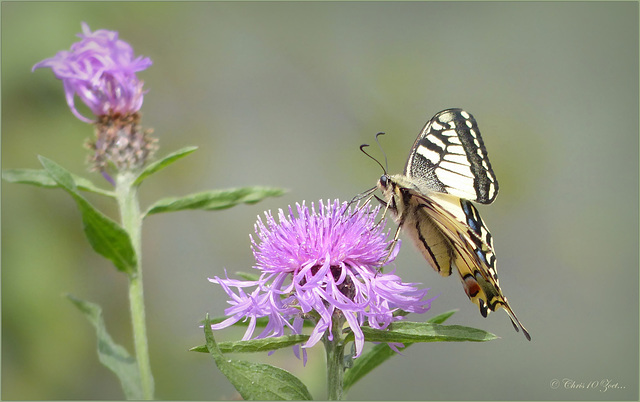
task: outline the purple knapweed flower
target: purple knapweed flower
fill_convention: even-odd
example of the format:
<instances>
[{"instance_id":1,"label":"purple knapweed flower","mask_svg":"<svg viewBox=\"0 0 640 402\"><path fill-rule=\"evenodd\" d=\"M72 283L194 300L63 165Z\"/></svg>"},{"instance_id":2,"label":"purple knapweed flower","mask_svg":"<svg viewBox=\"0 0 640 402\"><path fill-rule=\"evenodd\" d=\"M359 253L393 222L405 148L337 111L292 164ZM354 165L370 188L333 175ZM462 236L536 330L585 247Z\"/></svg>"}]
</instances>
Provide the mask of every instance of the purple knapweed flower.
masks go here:
<instances>
[{"instance_id":1,"label":"purple knapweed flower","mask_svg":"<svg viewBox=\"0 0 640 402\"><path fill-rule=\"evenodd\" d=\"M87 24L82 22L82 33L78 34L81 40L73 44L69 51L60 51L54 57L46 59L34 65L32 70L45 67L51 68L57 78L63 81L66 100L73 114L84 122L95 124L96 138L88 142L87 147L94 153L88 158L93 170L99 170L110 183L115 183L108 171L112 165L118 172L140 169L157 149L157 139L151 137L152 130L141 128L139 112L144 98L143 82L137 78L136 73L149 67L153 63L149 58L140 56L135 59L133 49L128 43L118 39L118 31L99 30L92 32ZM95 121L80 114L75 105L76 94L96 116Z\"/></svg>"},{"instance_id":2,"label":"purple knapweed flower","mask_svg":"<svg viewBox=\"0 0 640 402\"><path fill-rule=\"evenodd\" d=\"M361 327L366 324L373 328L384 329L392 322L403 318L392 314L399 309L410 312L423 313L429 309L431 300L426 298L427 289L418 289L414 283L403 283L395 273L381 273L381 266L394 260L400 245L389 255L390 242L382 224L376 225L375 219L380 207L372 209L368 204L351 210L346 203L341 204L336 200L326 205L320 200L318 212L312 202L311 208L297 204L297 218L290 206L288 215L280 209L277 223L271 213L265 213L266 224L260 217L256 224L257 241L252 237L252 247L260 275L258 281L244 281L214 277L209 281L220 284L231 299L225 313L229 318L222 322L212 325L212 329L225 328L241 320L251 320L242 340L249 340L254 333L257 317L269 317L268 324L256 338L284 335L284 329L288 327L292 334L302 334L303 319L312 319L315 325L304 347L312 347L326 334L329 340L333 340L332 325L336 319L346 322L355 335L356 357L363 353L364 337ZM244 289L249 287L256 288L247 294Z\"/></svg>"},{"instance_id":3,"label":"purple knapweed flower","mask_svg":"<svg viewBox=\"0 0 640 402\"><path fill-rule=\"evenodd\" d=\"M80 114L74 103L74 98L77 94L96 116L113 115L128 115L138 112L143 102L143 82L137 79L136 73L149 67L153 63L149 58L140 56L135 59L132 47L126 42L118 39L118 31L99 30L92 32L87 24L83 22L81 27L83 32L77 35L81 40L73 44L69 51L60 51L53 57L44 60L34 65L32 71L38 68L50 67L57 78L63 81L66 99L71 110L80 120L90 123L95 121Z\"/></svg>"}]
</instances>

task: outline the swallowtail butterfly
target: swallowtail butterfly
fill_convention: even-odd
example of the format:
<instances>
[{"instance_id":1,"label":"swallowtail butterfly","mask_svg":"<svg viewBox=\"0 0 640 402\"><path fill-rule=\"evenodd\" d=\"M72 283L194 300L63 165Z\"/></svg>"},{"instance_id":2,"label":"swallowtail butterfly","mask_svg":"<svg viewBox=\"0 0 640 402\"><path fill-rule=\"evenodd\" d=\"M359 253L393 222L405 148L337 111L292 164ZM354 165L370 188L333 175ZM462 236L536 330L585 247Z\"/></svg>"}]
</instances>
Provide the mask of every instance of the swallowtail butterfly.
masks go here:
<instances>
[{"instance_id":1,"label":"swallowtail butterfly","mask_svg":"<svg viewBox=\"0 0 640 402\"><path fill-rule=\"evenodd\" d=\"M378 187L383 195L383 199L376 197L392 214L399 224L393 241L397 241L401 229L412 239L430 265L442 276L449 276L454 270L461 279L463 287L470 300L478 306L483 317L487 316L489 312L502 308L507 312L516 331L522 330L527 340L531 339L529 333L519 321L499 287L492 236L471 200L486 205L494 201L498 192L498 183L488 158L487 152L474 117L462 109L448 109L438 113L427 123L418 136L411 150L403 174L393 175L383 174L375 187L364 194L372 194Z\"/></svg>"}]
</instances>

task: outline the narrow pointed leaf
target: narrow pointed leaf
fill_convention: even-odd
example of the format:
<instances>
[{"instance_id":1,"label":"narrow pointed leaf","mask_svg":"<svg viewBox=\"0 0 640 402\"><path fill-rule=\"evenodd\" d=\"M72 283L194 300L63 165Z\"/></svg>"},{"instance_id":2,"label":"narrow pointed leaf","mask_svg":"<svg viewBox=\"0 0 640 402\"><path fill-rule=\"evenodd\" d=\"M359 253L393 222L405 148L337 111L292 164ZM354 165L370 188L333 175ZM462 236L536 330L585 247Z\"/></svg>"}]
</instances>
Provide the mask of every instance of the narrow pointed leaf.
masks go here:
<instances>
[{"instance_id":1,"label":"narrow pointed leaf","mask_svg":"<svg viewBox=\"0 0 640 402\"><path fill-rule=\"evenodd\" d=\"M269 317L257 317L255 323L255 328L263 328L267 326L269 322ZM249 320L241 320L231 325L234 327L242 327L246 328L250 324ZM210 323L215 324L219 323L229 318L229 317L225 316L221 316L223 317L218 317L210 318ZM315 326L310 320L303 320L303 327L307 328L311 328ZM199 321L199 325L204 325L205 319ZM270 339L275 339L274 337Z\"/></svg>"},{"instance_id":2,"label":"narrow pointed leaf","mask_svg":"<svg viewBox=\"0 0 640 402\"><path fill-rule=\"evenodd\" d=\"M255 323L256 328L263 328L267 326L269 321L269 317L257 317ZM249 326L250 322L249 320L240 320L231 325L234 327L241 327L245 328ZM229 317L225 316L220 317L214 317L209 320L210 324L217 324L229 318ZM206 318L199 321L200 326L204 325Z\"/></svg>"},{"instance_id":3,"label":"narrow pointed leaf","mask_svg":"<svg viewBox=\"0 0 640 402\"><path fill-rule=\"evenodd\" d=\"M216 190L197 193L177 198L166 198L158 201L149 207L145 215L148 215L165 212L171 212L189 209L216 210L225 209L241 203L251 204L256 203L265 198L279 196L285 193L283 189L264 187L245 187L223 190Z\"/></svg>"},{"instance_id":4,"label":"narrow pointed leaf","mask_svg":"<svg viewBox=\"0 0 640 402\"><path fill-rule=\"evenodd\" d=\"M144 398L138 366L136 360L128 353L124 347L115 343L107 332L102 315L102 310L98 305L81 300L71 295L66 295L69 299L85 316L89 320L96 330L97 338L97 349L100 362L114 373L119 378L124 392L127 399L132 400L139 400Z\"/></svg>"},{"instance_id":5,"label":"narrow pointed leaf","mask_svg":"<svg viewBox=\"0 0 640 402\"><path fill-rule=\"evenodd\" d=\"M50 177L46 170L40 169L7 169L2 172L2 178L6 181L16 183L29 184L47 188L57 188L61 186L58 183ZM115 193L111 191L105 190L98 187L89 180L85 178L70 173L78 189L83 191L90 192L110 197L115 197Z\"/></svg>"},{"instance_id":6,"label":"narrow pointed leaf","mask_svg":"<svg viewBox=\"0 0 640 402\"><path fill-rule=\"evenodd\" d=\"M345 373L343 381L343 388L345 392L352 386L375 368L377 367L390 358L398 354L385 343L381 343L374 346L367 352L363 354L354 361L352 366ZM406 348L411 344L405 344ZM397 348L400 350L403 348Z\"/></svg>"},{"instance_id":7,"label":"narrow pointed leaf","mask_svg":"<svg viewBox=\"0 0 640 402\"><path fill-rule=\"evenodd\" d=\"M236 276L237 275L241 278L247 281L256 281L259 279L260 275L256 273L244 272L236 272Z\"/></svg>"},{"instance_id":8,"label":"narrow pointed leaf","mask_svg":"<svg viewBox=\"0 0 640 402\"><path fill-rule=\"evenodd\" d=\"M372 347L370 350L364 353L354 361L352 367L345 372L344 381L344 390L346 391L358 381L374 369L390 358L399 354L385 343L381 343ZM443 323L457 311L452 310L433 317L428 320L427 323L439 324ZM404 342L404 347L396 347L401 352L413 344L412 342Z\"/></svg>"},{"instance_id":9,"label":"narrow pointed leaf","mask_svg":"<svg viewBox=\"0 0 640 402\"><path fill-rule=\"evenodd\" d=\"M240 394L244 400L311 400L312 398L306 386L296 377L284 370L269 365L225 358L216 343L207 317L204 328L206 343L209 352L219 369L229 380Z\"/></svg>"},{"instance_id":10,"label":"narrow pointed leaf","mask_svg":"<svg viewBox=\"0 0 640 402\"><path fill-rule=\"evenodd\" d=\"M442 324L449 318L459 310L451 310L446 312L445 312L431 318L427 320L427 323L438 324Z\"/></svg>"},{"instance_id":11,"label":"narrow pointed leaf","mask_svg":"<svg viewBox=\"0 0 640 402\"><path fill-rule=\"evenodd\" d=\"M78 193L78 187L70 173L54 162L44 157L39 157L48 174L59 186L69 193L76 202L81 212L84 231L89 242L95 251L99 254L112 261L118 270L128 273L132 273L137 263L137 258L128 233L119 225L96 209Z\"/></svg>"},{"instance_id":12,"label":"narrow pointed leaf","mask_svg":"<svg viewBox=\"0 0 640 402\"><path fill-rule=\"evenodd\" d=\"M148 165L139 175L134 182L133 185L138 185L145 179L152 174L158 171L163 169L171 164L176 161L186 156L195 151L199 147L193 146L189 146L181 149L163 157L163 158Z\"/></svg>"},{"instance_id":13,"label":"narrow pointed leaf","mask_svg":"<svg viewBox=\"0 0 640 402\"><path fill-rule=\"evenodd\" d=\"M459 325L446 325L427 323L400 321L390 325L388 330L379 330L366 327L362 328L366 340L376 342L397 342L401 343L412 342L449 342L472 341L478 342L494 340L499 337L483 330Z\"/></svg>"},{"instance_id":14,"label":"narrow pointed leaf","mask_svg":"<svg viewBox=\"0 0 640 402\"><path fill-rule=\"evenodd\" d=\"M284 336L249 340L245 341L221 342L217 344L222 353L236 353L259 352L267 352L288 347L305 342L309 339L309 335L286 335ZM191 351L208 353L207 345L202 345L188 349Z\"/></svg>"}]
</instances>

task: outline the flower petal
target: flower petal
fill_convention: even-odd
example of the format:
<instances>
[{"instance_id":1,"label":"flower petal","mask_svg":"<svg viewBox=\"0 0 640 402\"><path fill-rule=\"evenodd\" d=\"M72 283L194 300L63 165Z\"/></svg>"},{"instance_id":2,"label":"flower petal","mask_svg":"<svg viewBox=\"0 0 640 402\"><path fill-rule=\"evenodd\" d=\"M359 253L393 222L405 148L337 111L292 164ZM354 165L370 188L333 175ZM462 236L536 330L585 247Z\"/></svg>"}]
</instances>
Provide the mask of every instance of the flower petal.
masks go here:
<instances>
[{"instance_id":1,"label":"flower petal","mask_svg":"<svg viewBox=\"0 0 640 402\"><path fill-rule=\"evenodd\" d=\"M134 59L133 49L128 43L118 39L118 33L114 31L102 30L91 32L88 25L82 22L82 33L78 34L80 42L73 43L69 51L60 51L53 57L40 61L33 66L32 71L39 68L51 68L57 78L63 81L66 100L73 114L81 120L87 122L94 121L80 114L74 104L74 99L77 95L90 109L97 116L122 114L127 115L137 112L141 108L145 92L142 88L142 81L138 80L136 73L145 69L152 65L151 59L140 56Z\"/></svg>"}]
</instances>

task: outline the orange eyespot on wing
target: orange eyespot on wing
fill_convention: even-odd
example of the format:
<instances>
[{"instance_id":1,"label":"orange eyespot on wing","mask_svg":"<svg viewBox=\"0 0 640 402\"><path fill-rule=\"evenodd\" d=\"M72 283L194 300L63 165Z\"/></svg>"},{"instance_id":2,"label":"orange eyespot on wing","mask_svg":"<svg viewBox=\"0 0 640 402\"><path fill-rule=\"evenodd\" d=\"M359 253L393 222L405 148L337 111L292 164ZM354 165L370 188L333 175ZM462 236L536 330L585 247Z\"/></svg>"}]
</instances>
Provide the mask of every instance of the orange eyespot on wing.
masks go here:
<instances>
[{"instance_id":1,"label":"orange eyespot on wing","mask_svg":"<svg viewBox=\"0 0 640 402\"><path fill-rule=\"evenodd\" d=\"M462 279L463 287L467 296L471 299L476 296L477 296L481 289L478 283L472 276L468 274L468 275L463 278Z\"/></svg>"}]
</instances>

